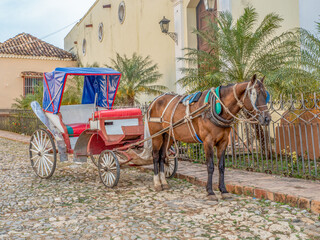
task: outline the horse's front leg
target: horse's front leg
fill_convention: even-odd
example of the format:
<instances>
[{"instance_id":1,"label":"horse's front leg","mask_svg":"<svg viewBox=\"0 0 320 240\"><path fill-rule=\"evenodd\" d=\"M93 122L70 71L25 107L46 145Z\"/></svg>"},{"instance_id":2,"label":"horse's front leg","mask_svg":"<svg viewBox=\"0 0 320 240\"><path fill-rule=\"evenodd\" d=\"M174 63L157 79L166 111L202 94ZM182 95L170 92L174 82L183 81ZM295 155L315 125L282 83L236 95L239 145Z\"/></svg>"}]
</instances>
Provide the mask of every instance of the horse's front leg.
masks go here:
<instances>
[{"instance_id":1,"label":"horse's front leg","mask_svg":"<svg viewBox=\"0 0 320 240\"><path fill-rule=\"evenodd\" d=\"M159 173L159 161L161 156L160 151L160 150L162 143L162 136L158 137L153 139L153 149L152 153L153 155L154 173L154 187L156 191L161 191L162 189Z\"/></svg>"},{"instance_id":2,"label":"horse's front leg","mask_svg":"<svg viewBox=\"0 0 320 240\"><path fill-rule=\"evenodd\" d=\"M213 191L212 186L212 179L214 171L214 156L213 145L212 141L205 141L204 144L204 148L206 157L206 161L207 167L208 177L206 189L208 194L208 198L211 200L216 201L218 201L218 199Z\"/></svg>"},{"instance_id":3,"label":"horse's front leg","mask_svg":"<svg viewBox=\"0 0 320 240\"><path fill-rule=\"evenodd\" d=\"M217 156L219 160L218 159L219 173L219 189L221 193L222 198L224 199L228 199L232 198L232 195L229 193L228 192L225 186L224 176L225 168L225 153L228 143L228 137L227 139L220 142L218 146L217 147Z\"/></svg>"}]
</instances>

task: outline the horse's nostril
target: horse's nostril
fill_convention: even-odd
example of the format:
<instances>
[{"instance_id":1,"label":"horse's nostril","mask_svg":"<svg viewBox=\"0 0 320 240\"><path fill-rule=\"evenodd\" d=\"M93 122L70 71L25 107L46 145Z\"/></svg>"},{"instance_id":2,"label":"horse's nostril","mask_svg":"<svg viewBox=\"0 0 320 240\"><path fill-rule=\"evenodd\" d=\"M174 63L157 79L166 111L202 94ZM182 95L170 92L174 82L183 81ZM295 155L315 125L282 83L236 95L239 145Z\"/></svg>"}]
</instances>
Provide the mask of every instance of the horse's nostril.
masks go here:
<instances>
[{"instance_id":1,"label":"horse's nostril","mask_svg":"<svg viewBox=\"0 0 320 240\"><path fill-rule=\"evenodd\" d=\"M268 123L269 123L271 119L269 117L265 117L265 122Z\"/></svg>"}]
</instances>

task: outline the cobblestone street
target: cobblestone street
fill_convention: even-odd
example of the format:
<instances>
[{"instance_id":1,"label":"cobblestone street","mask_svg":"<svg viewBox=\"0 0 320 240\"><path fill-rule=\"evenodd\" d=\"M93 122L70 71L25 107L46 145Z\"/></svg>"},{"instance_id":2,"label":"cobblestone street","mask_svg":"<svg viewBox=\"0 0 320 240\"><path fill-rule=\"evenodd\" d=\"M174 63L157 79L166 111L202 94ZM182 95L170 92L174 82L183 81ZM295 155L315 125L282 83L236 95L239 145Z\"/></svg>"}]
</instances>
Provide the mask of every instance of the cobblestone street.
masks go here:
<instances>
[{"instance_id":1,"label":"cobblestone street","mask_svg":"<svg viewBox=\"0 0 320 240\"><path fill-rule=\"evenodd\" d=\"M28 152L28 145L0 138L0 239L129 239L254 239L320 239L320 220L318 215L312 214L307 211L268 201L262 201L247 197L236 196L231 200L222 200L218 203L207 201L205 188L193 185L185 181L174 179L169 180L170 190L157 193L153 189L152 174L141 172L137 169L129 168L122 169L119 184L115 189L106 189L100 181L97 171L92 163L78 165L71 162L61 164L58 160L57 168L52 178L47 180L42 180L34 175L29 161Z\"/></svg>"}]
</instances>

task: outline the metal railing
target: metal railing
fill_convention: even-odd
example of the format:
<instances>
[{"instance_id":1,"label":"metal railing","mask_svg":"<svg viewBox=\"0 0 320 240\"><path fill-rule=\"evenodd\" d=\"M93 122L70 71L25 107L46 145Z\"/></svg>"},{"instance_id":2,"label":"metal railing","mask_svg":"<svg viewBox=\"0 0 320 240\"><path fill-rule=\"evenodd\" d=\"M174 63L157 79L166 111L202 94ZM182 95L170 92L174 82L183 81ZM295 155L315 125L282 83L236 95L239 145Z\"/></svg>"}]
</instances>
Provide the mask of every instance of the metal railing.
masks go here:
<instances>
[{"instance_id":1,"label":"metal railing","mask_svg":"<svg viewBox=\"0 0 320 240\"><path fill-rule=\"evenodd\" d=\"M300 100L293 100L272 102L269 106L269 110L272 117L270 125L266 127L260 125L237 122L233 125L229 138L229 144L226 151L226 167L237 168L273 174L281 174L287 176L308 178L309 179L320 179L320 107L319 105L320 99L315 93L313 98L306 100L302 95ZM205 163L205 156L202 144L188 144L180 143L179 150L181 159L188 160L196 162Z\"/></svg>"}]
</instances>

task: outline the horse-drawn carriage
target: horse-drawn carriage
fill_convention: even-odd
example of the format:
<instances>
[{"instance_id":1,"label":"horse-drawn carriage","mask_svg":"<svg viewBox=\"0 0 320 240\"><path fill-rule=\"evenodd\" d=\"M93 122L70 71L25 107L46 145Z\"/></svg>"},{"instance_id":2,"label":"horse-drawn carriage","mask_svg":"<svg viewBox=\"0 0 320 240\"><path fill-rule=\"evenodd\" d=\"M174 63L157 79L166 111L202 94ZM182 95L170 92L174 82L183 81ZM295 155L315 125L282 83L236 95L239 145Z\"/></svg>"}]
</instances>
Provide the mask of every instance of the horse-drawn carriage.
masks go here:
<instances>
[{"instance_id":1,"label":"horse-drawn carriage","mask_svg":"<svg viewBox=\"0 0 320 240\"><path fill-rule=\"evenodd\" d=\"M31 164L36 174L42 178L50 178L55 171L58 153L62 162L68 161L68 154L73 154L73 160L76 162L86 162L89 156L98 169L100 177L104 185L108 187L113 187L117 185L120 174L120 166L122 165L135 163L130 155L125 152L129 148L142 149L144 140L144 128L143 115L141 109L137 108L112 109L121 77L121 73L109 68L56 68L55 71L44 74L43 86L43 101L42 108L38 102L32 102L31 107L37 116L48 129L37 129L31 137L29 149ZM61 105L64 91L67 87L67 78L74 76L83 76L83 91L81 104L77 105ZM166 177L173 177L177 168L177 159L173 157L167 157L165 167ZM153 163L149 161L140 161L139 165L144 165Z\"/></svg>"}]
</instances>

